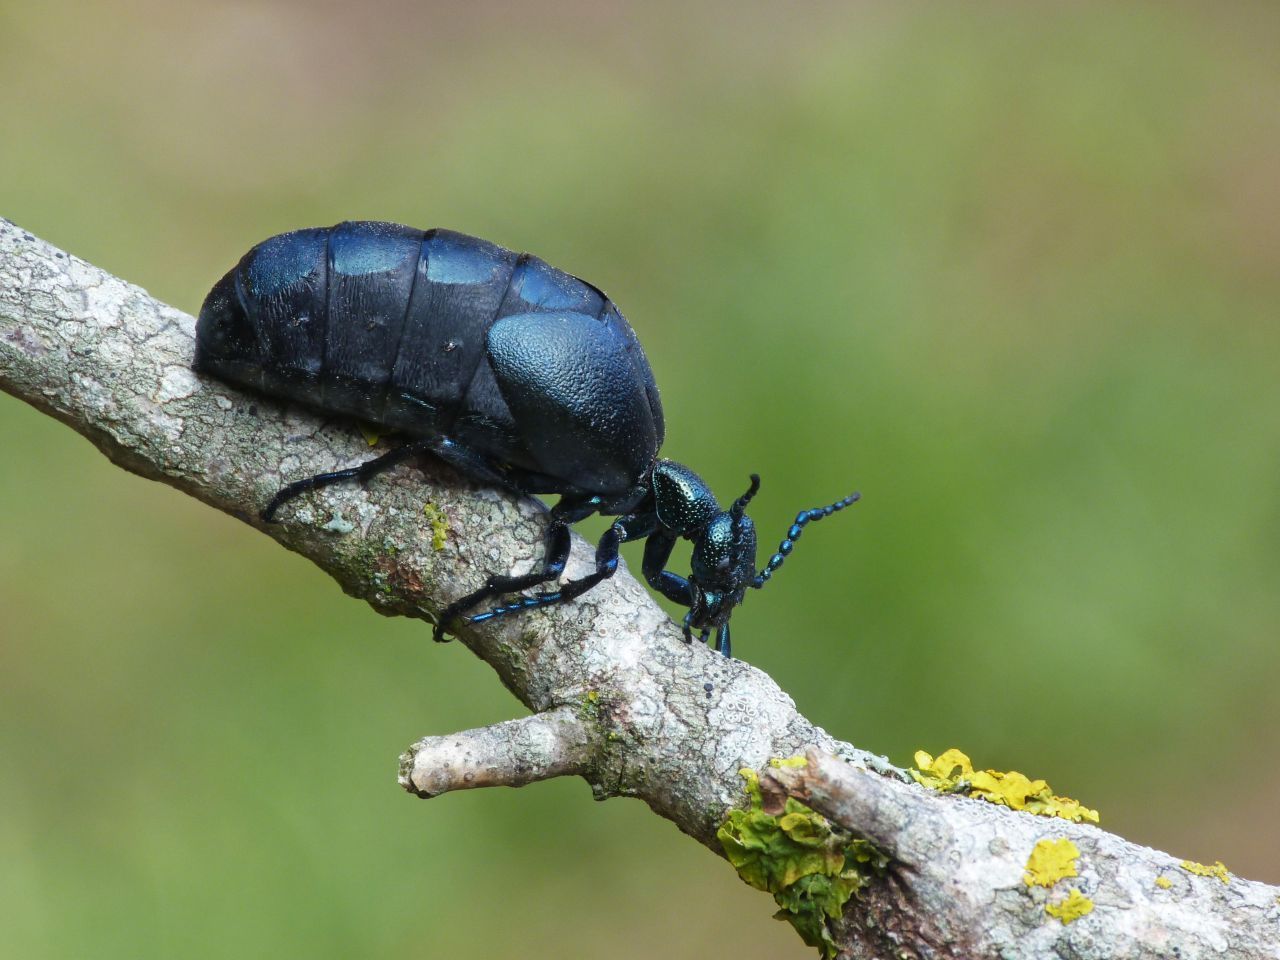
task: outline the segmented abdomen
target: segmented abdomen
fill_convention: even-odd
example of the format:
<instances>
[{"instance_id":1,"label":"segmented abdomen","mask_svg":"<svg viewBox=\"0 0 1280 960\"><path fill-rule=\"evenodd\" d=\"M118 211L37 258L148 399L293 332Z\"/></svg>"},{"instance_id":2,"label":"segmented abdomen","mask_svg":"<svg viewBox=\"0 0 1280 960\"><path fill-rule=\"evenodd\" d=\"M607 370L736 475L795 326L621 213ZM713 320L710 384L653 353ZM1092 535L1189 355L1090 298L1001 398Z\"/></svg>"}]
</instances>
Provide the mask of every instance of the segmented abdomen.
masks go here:
<instances>
[{"instance_id":1,"label":"segmented abdomen","mask_svg":"<svg viewBox=\"0 0 1280 960\"><path fill-rule=\"evenodd\" d=\"M498 388L486 354L486 334L496 320L516 314L561 311L586 314L624 329L637 375L651 387L652 373L626 321L598 289L528 254L519 255L486 241L443 229L423 231L385 222L349 222L277 235L255 246L214 288L206 300L198 323L196 367L229 380L336 412L391 426L417 436L447 433L513 463L521 461L519 432Z\"/></svg>"}]
</instances>

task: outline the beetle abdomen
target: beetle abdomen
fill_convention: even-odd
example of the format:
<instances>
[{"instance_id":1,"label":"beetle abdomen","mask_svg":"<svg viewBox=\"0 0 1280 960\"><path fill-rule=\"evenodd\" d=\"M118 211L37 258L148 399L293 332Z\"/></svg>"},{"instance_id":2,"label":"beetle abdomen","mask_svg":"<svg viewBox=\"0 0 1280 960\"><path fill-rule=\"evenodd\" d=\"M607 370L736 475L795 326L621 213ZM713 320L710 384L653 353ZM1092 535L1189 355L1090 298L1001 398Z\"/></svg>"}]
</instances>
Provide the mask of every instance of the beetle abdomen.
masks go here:
<instances>
[{"instance_id":1,"label":"beetle abdomen","mask_svg":"<svg viewBox=\"0 0 1280 960\"><path fill-rule=\"evenodd\" d=\"M196 368L241 385L395 428L417 437L447 434L498 460L531 469L546 469L525 441L538 424L517 424L489 356L488 333L496 322L508 317L548 314L591 317L612 333L608 342L626 358L619 371L639 389L649 440L633 447L649 446L649 463L662 437L662 414L649 365L627 322L598 289L527 254L518 255L492 243L447 230L422 231L390 223L359 221L280 234L257 245L210 291L197 324ZM630 403L634 392L621 390L617 400ZM579 349L596 349L584 340Z\"/></svg>"}]
</instances>

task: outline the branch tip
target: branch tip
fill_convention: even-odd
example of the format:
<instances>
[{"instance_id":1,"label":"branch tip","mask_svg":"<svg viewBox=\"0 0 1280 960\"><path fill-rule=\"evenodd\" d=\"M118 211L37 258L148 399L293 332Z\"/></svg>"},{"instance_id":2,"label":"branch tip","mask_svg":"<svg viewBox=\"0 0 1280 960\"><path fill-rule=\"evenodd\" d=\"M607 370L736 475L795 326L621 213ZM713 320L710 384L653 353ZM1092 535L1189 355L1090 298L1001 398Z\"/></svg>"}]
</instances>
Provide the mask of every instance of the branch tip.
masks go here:
<instances>
[{"instance_id":1,"label":"branch tip","mask_svg":"<svg viewBox=\"0 0 1280 960\"><path fill-rule=\"evenodd\" d=\"M586 728L571 707L563 706L545 712L451 735L427 737L417 742L401 757L399 781L403 788L421 798L429 799L451 791L494 786L518 787L549 778L586 773L596 751Z\"/></svg>"}]
</instances>

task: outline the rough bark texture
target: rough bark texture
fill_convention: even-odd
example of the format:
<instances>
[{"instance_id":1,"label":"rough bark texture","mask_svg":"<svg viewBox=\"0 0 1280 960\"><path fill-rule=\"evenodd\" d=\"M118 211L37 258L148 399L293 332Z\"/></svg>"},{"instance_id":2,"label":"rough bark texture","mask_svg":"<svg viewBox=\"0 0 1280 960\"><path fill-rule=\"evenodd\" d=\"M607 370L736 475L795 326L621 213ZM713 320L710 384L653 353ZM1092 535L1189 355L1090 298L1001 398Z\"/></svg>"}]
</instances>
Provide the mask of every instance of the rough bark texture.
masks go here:
<instances>
[{"instance_id":1,"label":"rough bark texture","mask_svg":"<svg viewBox=\"0 0 1280 960\"><path fill-rule=\"evenodd\" d=\"M462 631L461 639L534 714L495 727L417 741L401 759L401 784L421 797L473 786L524 784L552 776L579 774L603 797L632 795L717 852L716 829L744 798L740 767L765 771L765 784L788 792L893 857L888 873L849 902L835 937L843 957L1280 958L1280 889L1253 882L1193 875L1174 859L1087 826L1036 817L918 787L881 759L831 737L808 721L769 677L749 665L682 642L679 630L625 570L575 603ZM190 369L194 320L139 289L59 251L0 219L0 387L71 426L127 470L167 483L254 525L330 573L346 591L382 612L426 619L493 571L527 570L541 552L542 505L471 485L432 460L397 469L368 487L341 485L305 497L281 512L285 523L263 527L255 513L284 482L366 460L372 452L353 426L197 377ZM1066 925L1046 914L1045 905L1063 900L1066 880L1048 890L1022 882L1027 860L1038 839L1070 837L1081 851L1074 885L1093 901L1094 911ZM769 760L808 752L808 767L770 770ZM567 577L583 574L590 551L577 541Z\"/></svg>"}]
</instances>

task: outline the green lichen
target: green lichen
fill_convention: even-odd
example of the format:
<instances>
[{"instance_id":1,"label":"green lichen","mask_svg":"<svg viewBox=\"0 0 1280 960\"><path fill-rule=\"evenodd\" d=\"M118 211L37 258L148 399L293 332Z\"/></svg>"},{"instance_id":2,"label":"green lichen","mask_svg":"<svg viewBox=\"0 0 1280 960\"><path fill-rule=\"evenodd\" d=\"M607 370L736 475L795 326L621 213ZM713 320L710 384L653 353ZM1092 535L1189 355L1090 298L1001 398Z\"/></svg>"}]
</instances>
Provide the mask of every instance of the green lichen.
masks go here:
<instances>
[{"instance_id":1,"label":"green lichen","mask_svg":"<svg viewBox=\"0 0 1280 960\"><path fill-rule=\"evenodd\" d=\"M438 552L445 546L448 529L447 518L443 511L428 501L423 508L423 512L431 528L431 538L430 542L433 550Z\"/></svg>"},{"instance_id":2,"label":"green lichen","mask_svg":"<svg viewBox=\"0 0 1280 960\"><path fill-rule=\"evenodd\" d=\"M371 541L365 540L359 542L345 558L344 567L351 572L353 579L366 581L373 592L384 597L393 594L389 575L391 562Z\"/></svg>"},{"instance_id":3,"label":"green lichen","mask_svg":"<svg viewBox=\"0 0 1280 960\"><path fill-rule=\"evenodd\" d=\"M592 689L585 694L579 703L578 718L581 720L587 720L594 721L599 719L600 715L600 695L598 690Z\"/></svg>"},{"instance_id":4,"label":"green lichen","mask_svg":"<svg viewBox=\"0 0 1280 960\"><path fill-rule=\"evenodd\" d=\"M380 568L386 559L384 549L369 539L364 539L357 542L348 555L350 564L353 570L371 579L375 578L385 572Z\"/></svg>"},{"instance_id":5,"label":"green lichen","mask_svg":"<svg viewBox=\"0 0 1280 960\"><path fill-rule=\"evenodd\" d=\"M780 909L774 917L791 922L806 944L819 948L827 959L835 957L837 950L829 923L840 918L848 899L884 872L889 860L868 841L836 833L824 817L790 797L779 815L765 813L758 776L754 770L742 769L750 802L748 809L732 809L716 833L726 856L745 883L772 894ZM799 765L792 761L779 761L777 765Z\"/></svg>"},{"instance_id":6,"label":"green lichen","mask_svg":"<svg viewBox=\"0 0 1280 960\"><path fill-rule=\"evenodd\" d=\"M495 645L494 651L496 663L501 667L499 673L505 675L523 669L523 660L511 643L504 640Z\"/></svg>"},{"instance_id":7,"label":"green lichen","mask_svg":"<svg viewBox=\"0 0 1280 960\"><path fill-rule=\"evenodd\" d=\"M338 513L333 513L328 521L320 527L321 530L340 535L346 535L352 532L355 528L354 524Z\"/></svg>"}]
</instances>

